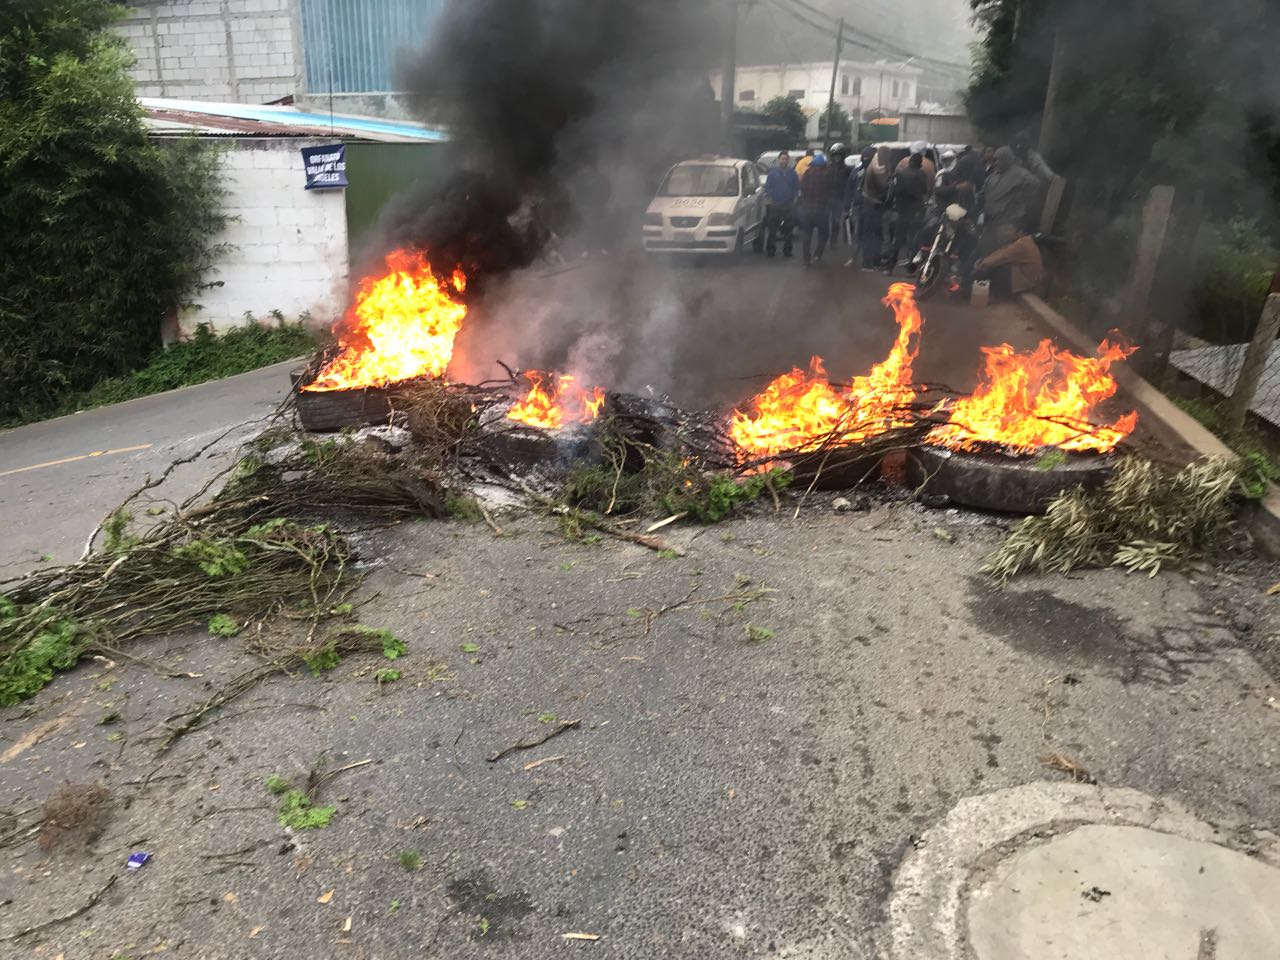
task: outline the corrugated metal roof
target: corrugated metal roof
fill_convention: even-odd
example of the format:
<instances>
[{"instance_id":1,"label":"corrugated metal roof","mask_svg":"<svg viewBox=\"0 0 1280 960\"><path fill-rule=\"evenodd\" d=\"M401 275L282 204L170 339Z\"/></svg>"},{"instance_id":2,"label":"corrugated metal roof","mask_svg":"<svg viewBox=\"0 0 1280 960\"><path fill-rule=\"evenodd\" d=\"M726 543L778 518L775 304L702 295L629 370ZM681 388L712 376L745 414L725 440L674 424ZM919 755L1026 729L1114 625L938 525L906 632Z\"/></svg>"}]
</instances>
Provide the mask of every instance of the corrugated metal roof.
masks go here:
<instances>
[{"instance_id":1,"label":"corrugated metal roof","mask_svg":"<svg viewBox=\"0 0 1280 960\"><path fill-rule=\"evenodd\" d=\"M446 134L416 123L336 114L332 118L327 114L306 112L290 106L219 103L161 98L140 98L150 129L157 132L195 132L207 135L238 136L252 135L265 136L349 137L388 142L441 142L448 139Z\"/></svg>"}]
</instances>

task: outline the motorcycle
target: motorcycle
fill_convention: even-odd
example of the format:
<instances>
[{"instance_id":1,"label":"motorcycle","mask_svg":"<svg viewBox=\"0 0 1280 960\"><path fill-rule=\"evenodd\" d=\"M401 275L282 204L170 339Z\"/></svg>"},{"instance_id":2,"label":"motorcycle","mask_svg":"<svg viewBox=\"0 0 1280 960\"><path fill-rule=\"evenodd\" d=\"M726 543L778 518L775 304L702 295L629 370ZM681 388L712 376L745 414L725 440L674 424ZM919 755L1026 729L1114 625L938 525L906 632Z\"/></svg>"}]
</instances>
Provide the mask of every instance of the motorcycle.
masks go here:
<instances>
[{"instance_id":1,"label":"motorcycle","mask_svg":"<svg viewBox=\"0 0 1280 960\"><path fill-rule=\"evenodd\" d=\"M965 233L969 228L967 222L967 211L960 204L950 204L939 217L935 230L930 223L922 233L925 238L932 236L932 240L923 244L912 262L912 268L916 275L915 294L917 300L925 300L934 295L944 280L952 291L960 287L961 250Z\"/></svg>"}]
</instances>

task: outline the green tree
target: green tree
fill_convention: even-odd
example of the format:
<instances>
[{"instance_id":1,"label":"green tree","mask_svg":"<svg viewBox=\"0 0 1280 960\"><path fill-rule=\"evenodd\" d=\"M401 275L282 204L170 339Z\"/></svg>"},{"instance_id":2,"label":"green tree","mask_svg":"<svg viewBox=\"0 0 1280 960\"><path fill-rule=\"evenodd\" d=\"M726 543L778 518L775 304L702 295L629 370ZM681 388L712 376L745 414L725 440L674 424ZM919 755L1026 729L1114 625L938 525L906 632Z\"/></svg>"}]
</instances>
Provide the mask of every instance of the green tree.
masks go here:
<instances>
[{"instance_id":1,"label":"green tree","mask_svg":"<svg viewBox=\"0 0 1280 960\"><path fill-rule=\"evenodd\" d=\"M827 109L822 112L819 118L819 130L822 137L827 140L852 139L852 121L850 115L838 104L829 104Z\"/></svg>"},{"instance_id":2,"label":"green tree","mask_svg":"<svg viewBox=\"0 0 1280 960\"><path fill-rule=\"evenodd\" d=\"M148 140L127 71L131 58L123 42L108 30L124 9L103 0L8 0L0 6L0 221L7 227L0 235L0 422L53 406L59 394L134 368L159 346L159 321L191 296L216 251L213 240L225 222L213 157L192 138L164 146Z\"/></svg>"},{"instance_id":3,"label":"green tree","mask_svg":"<svg viewBox=\"0 0 1280 960\"><path fill-rule=\"evenodd\" d=\"M807 119L801 106L798 101L790 97L780 96L774 98L764 105L761 113L777 124L786 128L793 145L798 145L804 138L807 123Z\"/></svg>"}]
</instances>

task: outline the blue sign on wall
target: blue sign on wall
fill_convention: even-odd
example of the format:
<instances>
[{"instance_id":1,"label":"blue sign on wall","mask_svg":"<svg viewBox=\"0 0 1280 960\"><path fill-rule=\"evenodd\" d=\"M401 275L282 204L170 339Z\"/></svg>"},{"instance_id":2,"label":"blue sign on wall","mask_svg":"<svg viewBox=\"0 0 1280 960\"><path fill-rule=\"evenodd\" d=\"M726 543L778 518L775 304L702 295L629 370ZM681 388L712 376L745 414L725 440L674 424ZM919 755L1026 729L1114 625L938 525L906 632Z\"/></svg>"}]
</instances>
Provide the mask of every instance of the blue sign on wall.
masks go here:
<instances>
[{"instance_id":1,"label":"blue sign on wall","mask_svg":"<svg viewBox=\"0 0 1280 960\"><path fill-rule=\"evenodd\" d=\"M345 158L345 144L334 144L322 146L301 148L306 178L306 189L342 188L348 186Z\"/></svg>"}]
</instances>

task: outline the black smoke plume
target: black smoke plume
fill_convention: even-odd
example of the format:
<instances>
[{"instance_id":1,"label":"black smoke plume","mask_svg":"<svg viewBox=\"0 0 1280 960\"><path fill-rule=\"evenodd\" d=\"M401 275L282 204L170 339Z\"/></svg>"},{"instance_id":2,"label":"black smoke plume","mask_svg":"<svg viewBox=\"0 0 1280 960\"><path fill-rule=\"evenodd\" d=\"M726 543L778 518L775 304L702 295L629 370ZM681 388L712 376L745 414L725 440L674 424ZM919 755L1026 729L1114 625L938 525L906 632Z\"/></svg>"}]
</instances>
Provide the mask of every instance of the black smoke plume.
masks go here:
<instances>
[{"instance_id":1,"label":"black smoke plume","mask_svg":"<svg viewBox=\"0 0 1280 960\"><path fill-rule=\"evenodd\" d=\"M447 128L462 169L443 182L394 201L384 215L382 237L391 246L409 245L427 252L437 273L448 273L457 263L482 283L534 261L552 236L577 233L602 246L635 226L635 206L648 198L663 169L674 159L718 146L716 107L705 73L714 63L724 33L721 7L704 0L451 0L442 11L426 51L402 71L410 109L424 121Z\"/></svg>"}]
</instances>

